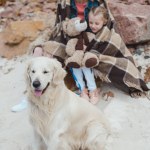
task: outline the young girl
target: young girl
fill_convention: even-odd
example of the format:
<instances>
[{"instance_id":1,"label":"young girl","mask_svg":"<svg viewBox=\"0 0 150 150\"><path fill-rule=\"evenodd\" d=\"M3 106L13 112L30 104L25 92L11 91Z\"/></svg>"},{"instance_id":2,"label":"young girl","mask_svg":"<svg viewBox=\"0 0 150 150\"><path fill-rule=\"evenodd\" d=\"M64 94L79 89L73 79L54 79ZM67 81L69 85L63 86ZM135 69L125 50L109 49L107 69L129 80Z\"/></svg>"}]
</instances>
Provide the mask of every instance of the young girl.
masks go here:
<instances>
[{"instance_id":1,"label":"young girl","mask_svg":"<svg viewBox=\"0 0 150 150\"><path fill-rule=\"evenodd\" d=\"M83 68L77 69L73 68L73 73L75 76L77 86L79 87L80 84L81 94L80 96L85 98L88 99L88 95L90 99L89 100L92 104L96 104L98 101L98 96L95 82L93 73L91 69L85 67L81 67ZM108 15L107 16L107 11L104 7L98 6L100 7L92 7L89 13L88 17L89 27L94 34L95 34L102 29L103 26L107 23L107 19ZM79 15L81 19L84 19L82 15L81 10L83 11L83 9L81 9L81 5L84 8L82 3L77 3L76 1L77 10L79 10ZM83 79L83 74L84 74L87 84L88 90L86 89L84 80ZM89 89L89 95L87 94L88 92Z\"/></svg>"},{"instance_id":2,"label":"young girl","mask_svg":"<svg viewBox=\"0 0 150 150\"><path fill-rule=\"evenodd\" d=\"M81 92L80 96L86 99L93 104L96 104L98 101L98 92L95 81L93 71L92 69L84 67L80 67L82 68L72 68L72 72L77 86L80 90ZM77 15L76 16L81 18L81 20L83 19L87 20L87 15L88 14L84 15L87 10L86 10L88 6L88 0L75 0L74 3L74 5L76 9L74 11L74 7L70 10L75 12L73 14ZM85 79L87 81L84 81L84 77ZM86 87L87 85L87 89ZM73 4L73 1L72 2Z\"/></svg>"}]
</instances>

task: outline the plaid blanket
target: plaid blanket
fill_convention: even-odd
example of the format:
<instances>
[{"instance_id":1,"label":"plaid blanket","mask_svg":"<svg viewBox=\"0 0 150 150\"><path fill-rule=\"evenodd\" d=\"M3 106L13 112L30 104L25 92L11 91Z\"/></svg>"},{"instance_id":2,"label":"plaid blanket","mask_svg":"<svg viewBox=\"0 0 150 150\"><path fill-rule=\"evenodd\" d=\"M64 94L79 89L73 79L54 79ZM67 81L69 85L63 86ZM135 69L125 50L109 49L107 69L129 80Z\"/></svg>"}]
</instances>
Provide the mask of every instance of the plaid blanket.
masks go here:
<instances>
[{"instance_id":1,"label":"plaid blanket","mask_svg":"<svg viewBox=\"0 0 150 150\"><path fill-rule=\"evenodd\" d=\"M107 0L99 0L99 5L101 5L107 8L108 12L109 15L107 24L103 27L103 29L96 34L95 39L93 39L87 47L86 50L96 54L99 58L100 62L98 66L94 68L93 68L95 75L96 76L97 76L104 81L111 83L123 90L129 93L136 91L141 91L141 92L149 90L142 78L140 73L138 69L137 69L135 65L134 60L130 52L127 48L120 35L117 30L114 18L111 13L107 4ZM70 0L58 0L57 15L56 24L50 39L59 42L64 45L67 43L68 39L67 34L66 36L62 29L62 24L65 19L69 17L70 11Z\"/></svg>"}]
</instances>

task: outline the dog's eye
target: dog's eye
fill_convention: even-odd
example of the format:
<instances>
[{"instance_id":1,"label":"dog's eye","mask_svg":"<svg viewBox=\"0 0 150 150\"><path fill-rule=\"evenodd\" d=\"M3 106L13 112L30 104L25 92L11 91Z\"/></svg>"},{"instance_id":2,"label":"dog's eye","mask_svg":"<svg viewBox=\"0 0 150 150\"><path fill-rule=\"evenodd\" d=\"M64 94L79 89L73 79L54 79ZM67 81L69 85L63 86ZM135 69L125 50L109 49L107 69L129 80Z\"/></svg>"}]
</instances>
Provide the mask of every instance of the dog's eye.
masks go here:
<instances>
[{"instance_id":1,"label":"dog's eye","mask_svg":"<svg viewBox=\"0 0 150 150\"><path fill-rule=\"evenodd\" d=\"M33 71L32 69L32 73L35 73L34 69Z\"/></svg>"},{"instance_id":2,"label":"dog's eye","mask_svg":"<svg viewBox=\"0 0 150 150\"><path fill-rule=\"evenodd\" d=\"M45 74L47 74L49 72L45 70L45 71L42 72Z\"/></svg>"}]
</instances>

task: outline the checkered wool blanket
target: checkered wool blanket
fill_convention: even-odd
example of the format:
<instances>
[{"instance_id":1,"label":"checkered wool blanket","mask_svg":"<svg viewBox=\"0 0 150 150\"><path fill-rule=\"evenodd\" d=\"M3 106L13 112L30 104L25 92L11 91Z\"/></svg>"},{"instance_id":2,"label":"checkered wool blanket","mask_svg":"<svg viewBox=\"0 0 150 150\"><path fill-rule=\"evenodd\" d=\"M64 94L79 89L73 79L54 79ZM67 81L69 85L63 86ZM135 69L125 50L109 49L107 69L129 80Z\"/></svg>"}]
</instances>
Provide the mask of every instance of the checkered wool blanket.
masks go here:
<instances>
[{"instance_id":1,"label":"checkered wool blanket","mask_svg":"<svg viewBox=\"0 0 150 150\"><path fill-rule=\"evenodd\" d=\"M110 11L106 0L99 0L99 4L107 8L108 12L109 15L107 24L103 27L103 29L96 34L95 39L93 39L87 47L86 51L89 51L95 53L99 58L100 62L98 66L93 69L95 73L96 76L100 77L100 79L104 80L104 81L112 83L121 89L129 93L136 91L147 91L149 90L143 80L139 71L136 67L132 56L130 52L127 48L122 39L116 27L115 21ZM51 40L59 41L61 43L65 45L67 42L68 38L63 31L61 26L64 20L68 17L70 12L69 8L70 4L70 0L58 0L57 16L56 23L53 33L51 36ZM60 56L58 50L56 56Z\"/></svg>"}]
</instances>

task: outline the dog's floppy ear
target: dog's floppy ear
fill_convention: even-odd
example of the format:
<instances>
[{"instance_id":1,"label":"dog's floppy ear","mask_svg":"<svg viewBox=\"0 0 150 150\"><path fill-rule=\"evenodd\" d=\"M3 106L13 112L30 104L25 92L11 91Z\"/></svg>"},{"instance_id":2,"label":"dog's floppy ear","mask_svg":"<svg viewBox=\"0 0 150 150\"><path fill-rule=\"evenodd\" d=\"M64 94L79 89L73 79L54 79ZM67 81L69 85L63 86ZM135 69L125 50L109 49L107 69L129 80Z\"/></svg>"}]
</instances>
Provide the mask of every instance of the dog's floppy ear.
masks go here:
<instances>
[{"instance_id":1,"label":"dog's floppy ear","mask_svg":"<svg viewBox=\"0 0 150 150\"><path fill-rule=\"evenodd\" d=\"M29 85L31 81L31 79L29 75L30 68L31 64L31 61L28 61L26 64L25 77L26 80Z\"/></svg>"},{"instance_id":2,"label":"dog's floppy ear","mask_svg":"<svg viewBox=\"0 0 150 150\"><path fill-rule=\"evenodd\" d=\"M54 59L54 68L53 81L54 85L58 85L59 84L63 81L65 76L66 76L66 71L63 69L61 63L60 65L60 61L59 63L58 61Z\"/></svg>"}]
</instances>

